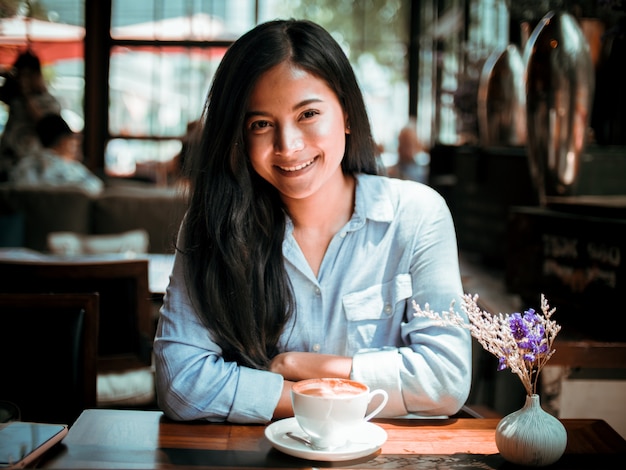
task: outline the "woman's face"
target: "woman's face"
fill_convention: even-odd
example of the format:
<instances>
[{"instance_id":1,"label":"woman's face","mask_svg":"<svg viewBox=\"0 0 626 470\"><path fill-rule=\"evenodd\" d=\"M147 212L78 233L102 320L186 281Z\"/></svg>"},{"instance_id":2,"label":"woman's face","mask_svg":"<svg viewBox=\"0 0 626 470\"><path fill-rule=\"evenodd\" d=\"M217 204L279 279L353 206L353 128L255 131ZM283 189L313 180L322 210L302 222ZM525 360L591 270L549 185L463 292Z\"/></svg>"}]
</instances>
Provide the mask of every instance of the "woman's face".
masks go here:
<instances>
[{"instance_id":1,"label":"woman's face","mask_svg":"<svg viewBox=\"0 0 626 470\"><path fill-rule=\"evenodd\" d=\"M314 194L326 184L342 181L341 162L344 154L346 142L345 134L349 132L346 116L336 95L323 80L287 62L283 62L264 73L253 88L246 114L245 131L247 151L254 170L280 192L283 198L303 199Z\"/></svg>"}]
</instances>

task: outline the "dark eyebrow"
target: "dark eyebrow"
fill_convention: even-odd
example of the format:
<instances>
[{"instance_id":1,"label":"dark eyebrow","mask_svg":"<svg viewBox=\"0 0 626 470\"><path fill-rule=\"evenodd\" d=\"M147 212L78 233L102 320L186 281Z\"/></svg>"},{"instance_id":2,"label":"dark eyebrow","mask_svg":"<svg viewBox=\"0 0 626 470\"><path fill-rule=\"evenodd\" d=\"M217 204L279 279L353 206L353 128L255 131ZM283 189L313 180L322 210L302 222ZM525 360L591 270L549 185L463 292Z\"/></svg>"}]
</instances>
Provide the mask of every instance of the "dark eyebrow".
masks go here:
<instances>
[{"instance_id":1,"label":"dark eyebrow","mask_svg":"<svg viewBox=\"0 0 626 470\"><path fill-rule=\"evenodd\" d=\"M312 103L318 103L323 102L323 100L319 98L309 98L298 103L293 107L293 111L304 106L306 106Z\"/></svg>"},{"instance_id":2,"label":"dark eyebrow","mask_svg":"<svg viewBox=\"0 0 626 470\"><path fill-rule=\"evenodd\" d=\"M320 103L324 101L319 98L310 98L302 101L293 106L294 111L300 108L308 105L312 103ZM252 110L245 113L245 118L246 120L254 116L266 116L267 114L261 111Z\"/></svg>"}]
</instances>

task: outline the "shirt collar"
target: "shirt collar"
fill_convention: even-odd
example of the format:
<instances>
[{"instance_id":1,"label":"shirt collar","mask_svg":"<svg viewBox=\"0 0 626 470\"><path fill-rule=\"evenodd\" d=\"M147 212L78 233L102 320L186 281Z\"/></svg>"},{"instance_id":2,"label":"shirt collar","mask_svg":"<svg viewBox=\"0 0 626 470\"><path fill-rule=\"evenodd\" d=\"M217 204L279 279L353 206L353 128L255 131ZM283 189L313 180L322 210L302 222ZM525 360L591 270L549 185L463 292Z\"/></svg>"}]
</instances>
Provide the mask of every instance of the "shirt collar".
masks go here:
<instances>
[{"instance_id":1,"label":"shirt collar","mask_svg":"<svg viewBox=\"0 0 626 470\"><path fill-rule=\"evenodd\" d=\"M353 218L368 219L379 222L392 222L394 214L394 205L392 201L393 191L393 187L389 185L386 178L378 176L363 174L358 174L356 178L355 211Z\"/></svg>"}]
</instances>

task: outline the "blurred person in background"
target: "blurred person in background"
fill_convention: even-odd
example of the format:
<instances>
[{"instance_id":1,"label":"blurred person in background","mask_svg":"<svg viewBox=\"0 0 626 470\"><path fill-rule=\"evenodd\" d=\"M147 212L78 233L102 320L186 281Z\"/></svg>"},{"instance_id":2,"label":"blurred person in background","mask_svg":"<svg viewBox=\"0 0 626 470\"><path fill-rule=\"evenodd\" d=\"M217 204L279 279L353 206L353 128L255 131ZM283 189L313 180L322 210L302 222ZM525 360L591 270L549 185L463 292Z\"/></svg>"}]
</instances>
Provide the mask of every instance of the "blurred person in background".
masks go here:
<instances>
[{"instance_id":1,"label":"blurred person in background","mask_svg":"<svg viewBox=\"0 0 626 470\"><path fill-rule=\"evenodd\" d=\"M428 183L430 156L420 141L418 137L413 123L409 123L400 130L398 137L398 159L397 163L387 168L387 175L391 177L416 181L426 184Z\"/></svg>"},{"instance_id":2,"label":"blurred person in background","mask_svg":"<svg viewBox=\"0 0 626 470\"><path fill-rule=\"evenodd\" d=\"M59 114L48 114L40 119L36 126L36 131L43 149L22 158L9 173L9 180L19 185L32 185L74 187L80 188L91 194L100 194L105 184L83 164L81 150L82 136L72 130Z\"/></svg>"},{"instance_id":3,"label":"blurred person in background","mask_svg":"<svg viewBox=\"0 0 626 470\"><path fill-rule=\"evenodd\" d=\"M9 108L9 115L0 142L0 181L6 181L10 170L24 157L39 152L41 148L41 143L35 129L37 122L44 116L50 114L60 114L61 106L58 100L49 92L43 75L39 58L28 49L18 56L9 73L4 76L4 83L0 90L0 100L7 104Z\"/></svg>"}]
</instances>

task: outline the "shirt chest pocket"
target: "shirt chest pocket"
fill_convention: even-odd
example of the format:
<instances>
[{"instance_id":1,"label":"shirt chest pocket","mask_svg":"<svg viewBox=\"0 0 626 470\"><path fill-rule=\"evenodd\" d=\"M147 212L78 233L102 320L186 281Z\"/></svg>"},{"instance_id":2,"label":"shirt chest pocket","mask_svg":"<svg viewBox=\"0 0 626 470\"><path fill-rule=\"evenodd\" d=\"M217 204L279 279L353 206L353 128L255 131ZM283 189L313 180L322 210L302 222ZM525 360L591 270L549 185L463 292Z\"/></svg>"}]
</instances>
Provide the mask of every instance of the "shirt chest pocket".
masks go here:
<instances>
[{"instance_id":1,"label":"shirt chest pocket","mask_svg":"<svg viewBox=\"0 0 626 470\"><path fill-rule=\"evenodd\" d=\"M400 302L409 298L412 296L412 286L410 274L399 274L394 279L389 282L372 286L360 291L348 294L343 297L343 307L348 321L353 322L373 320L383 320L393 316L396 306Z\"/></svg>"}]
</instances>

